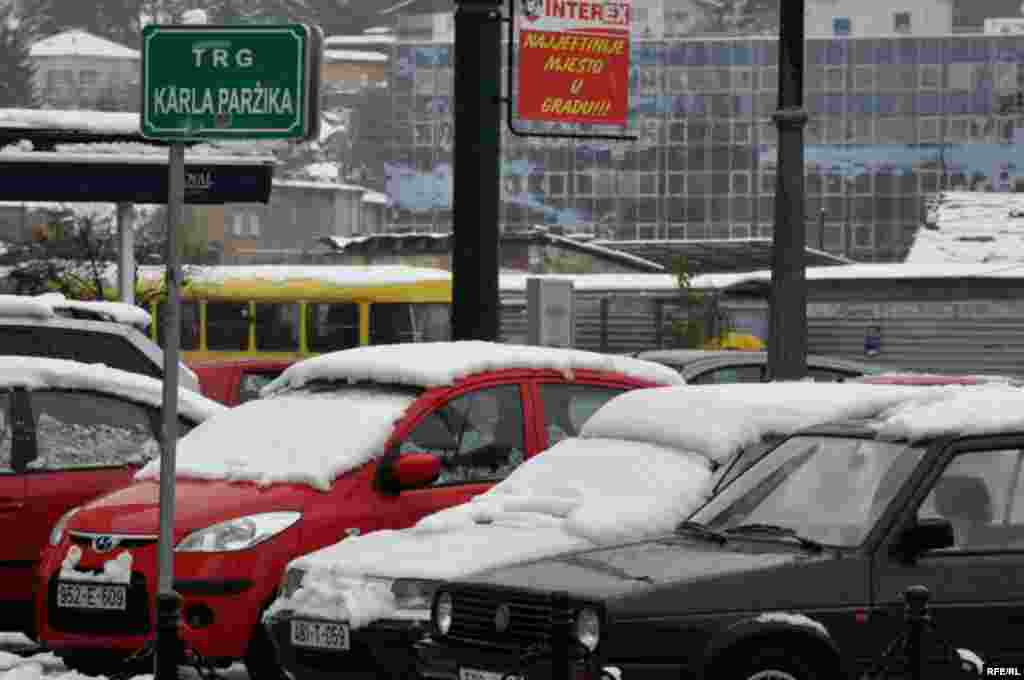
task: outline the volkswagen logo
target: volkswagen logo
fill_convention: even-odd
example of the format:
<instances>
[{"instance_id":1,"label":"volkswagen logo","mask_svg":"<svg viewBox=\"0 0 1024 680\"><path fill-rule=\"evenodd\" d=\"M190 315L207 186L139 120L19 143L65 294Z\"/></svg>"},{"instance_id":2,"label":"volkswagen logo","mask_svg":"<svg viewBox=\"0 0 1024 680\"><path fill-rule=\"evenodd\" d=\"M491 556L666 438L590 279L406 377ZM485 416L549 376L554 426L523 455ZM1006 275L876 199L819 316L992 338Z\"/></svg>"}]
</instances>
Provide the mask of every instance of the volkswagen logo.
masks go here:
<instances>
[{"instance_id":1,"label":"volkswagen logo","mask_svg":"<svg viewBox=\"0 0 1024 680\"><path fill-rule=\"evenodd\" d=\"M496 631L502 633L508 629L511 618L511 613L509 605L505 604L501 604L497 609L495 615L494 620Z\"/></svg>"},{"instance_id":2,"label":"volkswagen logo","mask_svg":"<svg viewBox=\"0 0 1024 680\"><path fill-rule=\"evenodd\" d=\"M113 536L107 535L102 535L94 538L92 542L92 547L95 552L100 553L105 553L113 550L119 545L119 539Z\"/></svg>"}]
</instances>

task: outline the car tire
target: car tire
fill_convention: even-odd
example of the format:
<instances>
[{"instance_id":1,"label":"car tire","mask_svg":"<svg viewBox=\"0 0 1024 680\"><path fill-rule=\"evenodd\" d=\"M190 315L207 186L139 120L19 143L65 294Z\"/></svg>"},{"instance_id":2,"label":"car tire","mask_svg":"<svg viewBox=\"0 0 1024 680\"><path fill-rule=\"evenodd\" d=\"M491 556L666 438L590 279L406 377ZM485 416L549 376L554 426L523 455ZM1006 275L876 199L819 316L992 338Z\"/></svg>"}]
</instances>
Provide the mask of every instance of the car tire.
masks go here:
<instances>
[{"instance_id":1,"label":"car tire","mask_svg":"<svg viewBox=\"0 0 1024 680\"><path fill-rule=\"evenodd\" d=\"M287 677L279 662L269 635L263 625L257 624L249 643L243 662L250 680L287 680ZM262 612L260 618L262 621Z\"/></svg>"},{"instance_id":2,"label":"car tire","mask_svg":"<svg viewBox=\"0 0 1024 680\"><path fill-rule=\"evenodd\" d=\"M749 650L751 653L744 659L731 664L728 673L722 676L724 680L825 680L825 676L820 673L814 664L805 656L783 647L762 647Z\"/></svg>"}]
</instances>

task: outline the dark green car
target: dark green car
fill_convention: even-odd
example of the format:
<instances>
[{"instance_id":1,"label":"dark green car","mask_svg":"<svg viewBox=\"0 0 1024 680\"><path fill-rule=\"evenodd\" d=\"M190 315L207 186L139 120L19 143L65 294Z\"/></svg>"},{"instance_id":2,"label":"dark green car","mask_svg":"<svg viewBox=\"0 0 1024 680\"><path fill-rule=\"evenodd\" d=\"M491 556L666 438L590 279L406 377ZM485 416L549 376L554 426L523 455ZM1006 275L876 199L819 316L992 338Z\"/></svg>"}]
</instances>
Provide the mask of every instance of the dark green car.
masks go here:
<instances>
[{"instance_id":1,"label":"dark green car","mask_svg":"<svg viewBox=\"0 0 1024 680\"><path fill-rule=\"evenodd\" d=\"M988 414L979 409L962 418L962 433L914 441L880 439L877 422L854 422L814 428L792 436L750 467L669 537L560 556L492 570L442 587L433 600L432 634L417 646L422 677L465 680L540 679L552 677L552 660L566 637L553 635L559 614L569 628L570 674L557 677L601 679L602 669L617 668L623 680L698 678L713 680L818 680L859 676L904 629L903 593L910 585L927 585L938 631L956 646L973 650L988 664L1024 664L1024 450L1024 419L1009 425L987 423L986 436L968 436ZM937 417L946 431L958 429Z\"/></svg>"}]
</instances>

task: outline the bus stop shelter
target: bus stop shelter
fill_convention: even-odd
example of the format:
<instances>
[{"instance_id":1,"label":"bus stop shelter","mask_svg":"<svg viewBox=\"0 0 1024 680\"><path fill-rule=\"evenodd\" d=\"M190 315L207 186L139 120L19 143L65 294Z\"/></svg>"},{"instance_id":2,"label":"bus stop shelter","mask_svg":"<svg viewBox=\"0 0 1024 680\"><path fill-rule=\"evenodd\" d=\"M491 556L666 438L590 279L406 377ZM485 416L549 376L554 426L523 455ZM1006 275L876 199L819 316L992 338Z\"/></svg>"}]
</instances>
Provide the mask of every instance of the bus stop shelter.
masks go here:
<instances>
[{"instance_id":1,"label":"bus stop shelter","mask_svg":"<svg viewBox=\"0 0 1024 680\"><path fill-rule=\"evenodd\" d=\"M151 142L130 129L98 131L69 127L29 128L22 126L7 126L0 118L0 146L7 146L0 154L0 201L51 202L109 202L117 205L119 294L122 301L134 303L134 249L132 216L134 204L166 204L168 195L168 165L167 146ZM273 157L191 154L185 153L185 203L210 205L240 202L268 203L273 179ZM22 143L33 150L18 150L13 145ZM72 151L58 149L60 145L75 145ZM116 144L125 144L123 154L117 150ZM96 145L96 151L90 151L88 145ZM112 114L123 119L125 114Z\"/></svg>"}]
</instances>

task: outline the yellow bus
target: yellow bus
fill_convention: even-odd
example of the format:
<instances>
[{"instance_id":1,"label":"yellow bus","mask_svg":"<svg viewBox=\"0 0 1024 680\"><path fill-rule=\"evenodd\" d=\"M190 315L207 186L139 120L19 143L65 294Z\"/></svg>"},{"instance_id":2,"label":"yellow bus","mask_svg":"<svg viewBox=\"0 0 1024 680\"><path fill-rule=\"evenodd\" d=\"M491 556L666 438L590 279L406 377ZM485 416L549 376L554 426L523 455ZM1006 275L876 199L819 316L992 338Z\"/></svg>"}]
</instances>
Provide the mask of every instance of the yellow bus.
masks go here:
<instances>
[{"instance_id":1,"label":"yellow bus","mask_svg":"<svg viewBox=\"0 0 1024 680\"><path fill-rule=\"evenodd\" d=\"M336 266L265 265L259 266L185 266L183 273L181 316L181 346L183 358L190 363L219 359L248 358L286 359L299 358L360 345L443 340L450 338L451 275L449 271L401 266ZM136 300L154 316L149 335L161 346L165 343L162 317L166 308L163 267L142 267L136 287Z\"/></svg>"}]
</instances>

